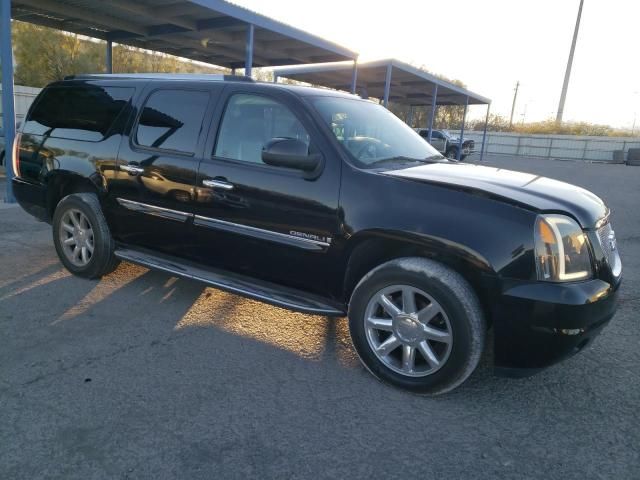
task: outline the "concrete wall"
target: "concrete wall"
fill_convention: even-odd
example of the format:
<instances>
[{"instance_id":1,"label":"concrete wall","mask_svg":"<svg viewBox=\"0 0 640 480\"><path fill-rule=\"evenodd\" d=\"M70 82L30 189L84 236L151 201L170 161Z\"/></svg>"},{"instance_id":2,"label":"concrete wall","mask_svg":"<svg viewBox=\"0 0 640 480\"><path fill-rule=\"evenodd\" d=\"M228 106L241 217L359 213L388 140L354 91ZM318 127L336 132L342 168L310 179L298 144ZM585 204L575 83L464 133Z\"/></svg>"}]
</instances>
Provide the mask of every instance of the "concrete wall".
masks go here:
<instances>
[{"instance_id":1,"label":"concrete wall","mask_svg":"<svg viewBox=\"0 0 640 480\"><path fill-rule=\"evenodd\" d=\"M17 121L22 122L30 106L35 98L42 89L38 88L15 85L14 88L14 96L16 117ZM2 92L2 88L0 85L0 92ZM2 108L0 104L0 114ZM2 121L0 117L0 126Z\"/></svg>"},{"instance_id":2,"label":"concrete wall","mask_svg":"<svg viewBox=\"0 0 640 480\"><path fill-rule=\"evenodd\" d=\"M640 148L640 138L634 137L571 136L567 135L523 135L515 133L488 132L485 148L485 154L536 157L554 159L566 159L603 162L614 162L614 151L623 150L625 158L629 148ZM476 148L479 152L482 140L482 132L472 131L465 131L465 138L470 138L476 141Z\"/></svg>"}]
</instances>

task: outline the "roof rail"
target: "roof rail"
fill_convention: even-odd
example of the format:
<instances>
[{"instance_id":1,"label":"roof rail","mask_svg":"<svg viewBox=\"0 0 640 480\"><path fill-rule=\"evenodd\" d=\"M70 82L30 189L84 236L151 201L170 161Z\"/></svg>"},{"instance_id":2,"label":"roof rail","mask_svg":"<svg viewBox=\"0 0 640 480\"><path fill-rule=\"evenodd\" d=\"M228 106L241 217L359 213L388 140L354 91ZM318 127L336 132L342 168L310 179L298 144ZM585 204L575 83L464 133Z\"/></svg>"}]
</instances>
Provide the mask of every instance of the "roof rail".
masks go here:
<instances>
[{"instance_id":1,"label":"roof rail","mask_svg":"<svg viewBox=\"0 0 640 480\"><path fill-rule=\"evenodd\" d=\"M199 74L177 73L119 73L117 74L79 74L66 76L63 80L84 80L107 79L137 79L160 80L189 80L212 81L231 81L254 82L253 78L246 76L218 74Z\"/></svg>"}]
</instances>

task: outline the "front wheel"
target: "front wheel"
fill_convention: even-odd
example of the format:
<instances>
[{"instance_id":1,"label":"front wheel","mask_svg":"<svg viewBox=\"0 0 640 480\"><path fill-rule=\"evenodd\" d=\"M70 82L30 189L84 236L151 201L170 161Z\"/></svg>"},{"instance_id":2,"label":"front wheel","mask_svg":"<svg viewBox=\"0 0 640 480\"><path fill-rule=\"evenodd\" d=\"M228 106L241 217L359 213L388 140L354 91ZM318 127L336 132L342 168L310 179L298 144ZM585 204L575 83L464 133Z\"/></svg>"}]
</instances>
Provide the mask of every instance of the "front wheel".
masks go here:
<instances>
[{"instance_id":1,"label":"front wheel","mask_svg":"<svg viewBox=\"0 0 640 480\"><path fill-rule=\"evenodd\" d=\"M446 157L450 160L457 161L457 159L458 149L455 147L451 147L453 148L449 148L446 153Z\"/></svg>"},{"instance_id":2,"label":"front wheel","mask_svg":"<svg viewBox=\"0 0 640 480\"><path fill-rule=\"evenodd\" d=\"M464 382L477 366L484 346L486 326L484 316L478 299L469 283L456 272L437 262L424 258L412 257L392 260L374 269L363 278L354 290L349 307L349 324L352 341L361 361L372 374L384 382L419 393L438 394L447 392Z\"/></svg>"}]
</instances>

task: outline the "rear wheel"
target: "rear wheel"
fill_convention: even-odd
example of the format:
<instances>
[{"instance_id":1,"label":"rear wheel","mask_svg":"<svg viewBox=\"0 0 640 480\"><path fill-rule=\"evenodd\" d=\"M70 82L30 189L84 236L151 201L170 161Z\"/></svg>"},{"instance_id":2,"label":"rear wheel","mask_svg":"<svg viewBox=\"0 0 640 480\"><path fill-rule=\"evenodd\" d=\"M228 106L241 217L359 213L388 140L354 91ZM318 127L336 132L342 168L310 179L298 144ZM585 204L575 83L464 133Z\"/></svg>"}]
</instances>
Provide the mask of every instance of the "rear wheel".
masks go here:
<instances>
[{"instance_id":1,"label":"rear wheel","mask_svg":"<svg viewBox=\"0 0 640 480\"><path fill-rule=\"evenodd\" d=\"M485 342L485 321L478 299L471 287L460 275L441 264L424 258L413 257L393 260L378 267L365 276L354 290L349 307L349 323L352 340L361 360L368 370L381 380L399 387L420 393L437 394L447 392L460 384L473 372L480 358Z\"/></svg>"},{"instance_id":2,"label":"rear wheel","mask_svg":"<svg viewBox=\"0 0 640 480\"><path fill-rule=\"evenodd\" d=\"M56 250L61 261L70 272L76 275L88 278L97 278L107 274L114 270L119 263L114 254L114 243L96 195L91 193L80 193L67 196L60 201L56 208L53 220L53 238Z\"/></svg>"}]
</instances>

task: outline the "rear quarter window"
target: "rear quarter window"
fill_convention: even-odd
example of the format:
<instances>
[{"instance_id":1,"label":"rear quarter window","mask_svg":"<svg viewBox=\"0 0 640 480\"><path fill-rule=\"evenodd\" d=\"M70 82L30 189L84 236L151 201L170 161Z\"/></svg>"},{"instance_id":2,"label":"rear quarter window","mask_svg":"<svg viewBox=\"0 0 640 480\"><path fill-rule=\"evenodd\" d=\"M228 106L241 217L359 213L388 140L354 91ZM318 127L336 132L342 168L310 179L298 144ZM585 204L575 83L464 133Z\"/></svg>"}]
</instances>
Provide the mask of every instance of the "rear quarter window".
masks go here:
<instances>
[{"instance_id":1,"label":"rear quarter window","mask_svg":"<svg viewBox=\"0 0 640 480\"><path fill-rule=\"evenodd\" d=\"M58 86L46 88L30 112L23 129L24 133L40 135L49 137L98 142L103 140L109 133L117 117L123 110L133 95L135 89L131 87L118 87L87 85L80 86Z\"/></svg>"}]
</instances>

